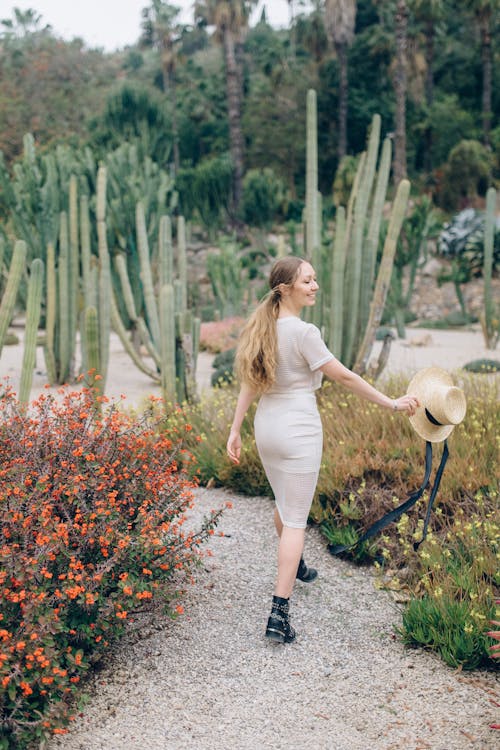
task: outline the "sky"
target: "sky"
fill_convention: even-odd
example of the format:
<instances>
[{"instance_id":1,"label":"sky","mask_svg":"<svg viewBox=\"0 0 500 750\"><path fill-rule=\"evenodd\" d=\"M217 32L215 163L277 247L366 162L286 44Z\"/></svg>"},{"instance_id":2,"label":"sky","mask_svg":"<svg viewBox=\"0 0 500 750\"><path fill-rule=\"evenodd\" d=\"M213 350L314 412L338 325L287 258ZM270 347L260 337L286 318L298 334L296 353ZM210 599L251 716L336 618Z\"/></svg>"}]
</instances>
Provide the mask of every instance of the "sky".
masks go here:
<instances>
[{"instance_id":1,"label":"sky","mask_svg":"<svg viewBox=\"0 0 500 750\"><path fill-rule=\"evenodd\" d=\"M0 0L0 19L12 18L14 6L24 11L31 8L41 14L43 24L52 26L54 33L68 40L77 36L83 38L88 47L99 47L109 52L136 42L140 34L141 9L149 5L148 0L16 0ZM277 27L288 26L289 8L287 0L261 0L251 19L251 24L260 18L262 7L265 3L268 22ZM189 23L193 20L193 0L170 0L172 4L181 8L180 22Z\"/></svg>"}]
</instances>

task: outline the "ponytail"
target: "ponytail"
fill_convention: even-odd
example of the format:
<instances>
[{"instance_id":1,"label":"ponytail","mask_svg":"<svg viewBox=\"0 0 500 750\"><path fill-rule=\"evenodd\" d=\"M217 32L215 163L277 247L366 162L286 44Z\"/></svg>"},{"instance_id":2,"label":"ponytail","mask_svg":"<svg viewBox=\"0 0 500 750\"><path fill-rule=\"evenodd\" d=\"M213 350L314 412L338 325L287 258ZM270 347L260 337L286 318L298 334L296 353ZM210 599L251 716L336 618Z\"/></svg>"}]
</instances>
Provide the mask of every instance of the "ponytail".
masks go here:
<instances>
[{"instance_id":1,"label":"ponytail","mask_svg":"<svg viewBox=\"0 0 500 750\"><path fill-rule=\"evenodd\" d=\"M298 275L299 269L304 261L296 256L290 256L277 260L272 269L269 281L270 291L251 315L240 336L236 355L235 368L239 381L246 384L259 393L267 391L272 387L275 381L278 355L277 327L276 322L279 317L282 285L292 286Z\"/></svg>"}]
</instances>

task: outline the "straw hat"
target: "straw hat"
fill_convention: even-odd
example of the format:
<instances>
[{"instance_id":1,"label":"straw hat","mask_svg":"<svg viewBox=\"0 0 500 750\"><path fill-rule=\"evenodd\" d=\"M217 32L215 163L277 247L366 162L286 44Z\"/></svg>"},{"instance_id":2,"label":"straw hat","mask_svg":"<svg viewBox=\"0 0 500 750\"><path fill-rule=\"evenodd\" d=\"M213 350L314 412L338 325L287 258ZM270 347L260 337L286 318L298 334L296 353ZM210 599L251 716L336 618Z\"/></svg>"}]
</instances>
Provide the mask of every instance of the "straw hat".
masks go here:
<instances>
[{"instance_id":1,"label":"straw hat","mask_svg":"<svg viewBox=\"0 0 500 750\"><path fill-rule=\"evenodd\" d=\"M409 384L407 393L417 397L420 405L413 416L409 418L412 425L416 432L427 441L434 442L442 442L449 436L456 425L463 421L466 411L466 400L464 392L459 388L455 386L451 377L445 370L435 367L431 367L419 371L413 378Z\"/></svg>"}]
</instances>

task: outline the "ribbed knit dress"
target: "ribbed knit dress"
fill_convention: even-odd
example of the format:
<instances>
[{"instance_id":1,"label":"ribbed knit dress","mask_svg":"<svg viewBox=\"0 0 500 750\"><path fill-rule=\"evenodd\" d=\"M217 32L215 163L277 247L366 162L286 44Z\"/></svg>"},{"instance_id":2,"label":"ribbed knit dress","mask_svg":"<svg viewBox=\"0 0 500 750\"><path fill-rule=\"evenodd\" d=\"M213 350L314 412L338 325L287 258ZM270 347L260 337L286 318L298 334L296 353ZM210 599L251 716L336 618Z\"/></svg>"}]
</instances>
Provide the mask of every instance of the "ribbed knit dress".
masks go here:
<instances>
[{"instance_id":1,"label":"ribbed knit dress","mask_svg":"<svg viewBox=\"0 0 500 750\"><path fill-rule=\"evenodd\" d=\"M323 342L319 329L295 316L277 318L278 358L275 383L272 388L261 396L257 407L254 424L256 442L259 454L274 495L279 515L284 525L293 528L305 528L317 482L321 460L323 441L322 425L317 407L315 391L321 386L322 373L317 369L335 357Z\"/></svg>"}]
</instances>

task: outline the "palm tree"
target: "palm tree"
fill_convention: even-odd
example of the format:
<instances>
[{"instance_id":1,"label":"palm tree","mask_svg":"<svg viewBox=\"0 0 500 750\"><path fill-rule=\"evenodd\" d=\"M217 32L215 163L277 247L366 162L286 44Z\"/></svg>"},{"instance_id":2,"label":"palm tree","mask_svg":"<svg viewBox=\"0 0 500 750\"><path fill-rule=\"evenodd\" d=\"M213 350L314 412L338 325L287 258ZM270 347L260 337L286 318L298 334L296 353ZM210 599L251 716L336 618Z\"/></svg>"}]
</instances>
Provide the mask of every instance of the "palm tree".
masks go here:
<instances>
[{"instance_id":1,"label":"palm tree","mask_svg":"<svg viewBox=\"0 0 500 750\"><path fill-rule=\"evenodd\" d=\"M180 28L175 22L181 9L160 0L152 0L151 6L143 9L142 14L142 34L140 40L142 46L158 48L160 56L162 75L163 91L170 96L173 148L174 168L176 175L180 166L177 114L177 103L175 79L175 73L177 62L177 49L180 36Z\"/></svg>"},{"instance_id":2,"label":"palm tree","mask_svg":"<svg viewBox=\"0 0 500 750\"><path fill-rule=\"evenodd\" d=\"M425 40L425 58L426 62L425 93L425 98L428 109L432 106L434 99L434 60L435 48L436 28L438 24L444 17L444 7L443 0L411 0L411 8L417 21L421 23L423 27ZM426 128L425 137L425 167L428 172L432 168L431 157L433 136L431 126Z\"/></svg>"},{"instance_id":3,"label":"palm tree","mask_svg":"<svg viewBox=\"0 0 500 750\"><path fill-rule=\"evenodd\" d=\"M408 10L406 0L397 0L394 19L396 48L396 62L394 78L394 83L396 102L394 153L394 160L393 171L396 185L407 175L406 134L406 106L407 84L407 40Z\"/></svg>"},{"instance_id":4,"label":"palm tree","mask_svg":"<svg viewBox=\"0 0 500 750\"><path fill-rule=\"evenodd\" d=\"M479 30L481 42L481 52L483 76L482 97L483 140L486 146L490 146L491 115L492 105L492 70L493 62L491 37L492 33L492 24L495 14L500 10L500 0L465 0L465 6L474 13L475 19Z\"/></svg>"},{"instance_id":5,"label":"palm tree","mask_svg":"<svg viewBox=\"0 0 500 750\"><path fill-rule=\"evenodd\" d=\"M339 71L340 75L339 88L338 157L340 162L347 152L347 124L348 102L348 48L353 44L356 14L356 0L325 0L325 27L330 42L335 49L339 63Z\"/></svg>"},{"instance_id":6,"label":"palm tree","mask_svg":"<svg viewBox=\"0 0 500 750\"><path fill-rule=\"evenodd\" d=\"M241 121L242 117L242 78L237 61L236 46L248 24L248 19L252 8L258 0L195 0L195 17L207 25L212 25L216 27L216 39L222 46L224 55L231 157L233 165L233 211L237 213L241 202L244 156L244 146Z\"/></svg>"}]
</instances>

